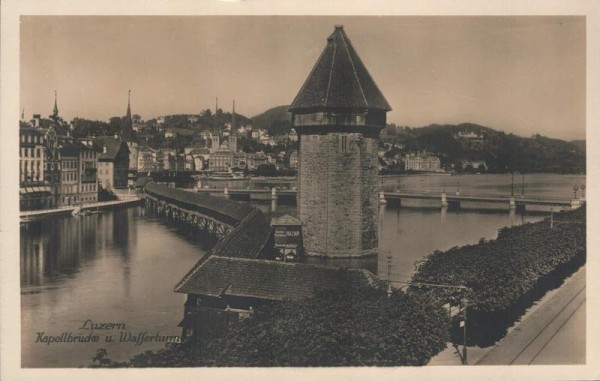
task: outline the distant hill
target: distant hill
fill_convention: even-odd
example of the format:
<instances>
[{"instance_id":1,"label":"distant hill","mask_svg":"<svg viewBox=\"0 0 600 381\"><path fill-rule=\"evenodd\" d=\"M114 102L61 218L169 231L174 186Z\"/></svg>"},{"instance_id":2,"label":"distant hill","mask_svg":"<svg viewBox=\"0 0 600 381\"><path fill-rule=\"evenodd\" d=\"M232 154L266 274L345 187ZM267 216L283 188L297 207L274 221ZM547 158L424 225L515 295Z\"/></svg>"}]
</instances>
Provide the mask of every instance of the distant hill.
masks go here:
<instances>
[{"instance_id":1,"label":"distant hill","mask_svg":"<svg viewBox=\"0 0 600 381\"><path fill-rule=\"evenodd\" d=\"M258 115L251 118L252 125L255 128L268 130L270 135L280 135L289 133L291 129L291 113L288 112L290 105L282 105L270 109Z\"/></svg>"},{"instance_id":2,"label":"distant hill","mask_svg":"<svg viewBox=\"0 0 600 381\"><path fill-rule=\"evenodd\" d=\"M576 146L577 147L582 151L585 152L586 150L586 140L575 140L570 142L571 144Z\"/></svg>"},{"instance_id":3,"label":"distant hill","mask_svg":"<svg viewBox=\"0 0 600 381\"><path fill-rule=\"evenodd\" d=\"M438 155L445 166L460 166L461 160L485 160L490 171L495 172L508 172L512 171L525 172L580 173L585 172L586 165L585 156L585 144L569 142L537 135L528 138L506 133L472 123L465 123L457 125L432 125L418 128L400 127L389 125L381 132L380 139L385 142L396 143L403 145L403 151L429 151Z\"/></svg>"}]
</instances>

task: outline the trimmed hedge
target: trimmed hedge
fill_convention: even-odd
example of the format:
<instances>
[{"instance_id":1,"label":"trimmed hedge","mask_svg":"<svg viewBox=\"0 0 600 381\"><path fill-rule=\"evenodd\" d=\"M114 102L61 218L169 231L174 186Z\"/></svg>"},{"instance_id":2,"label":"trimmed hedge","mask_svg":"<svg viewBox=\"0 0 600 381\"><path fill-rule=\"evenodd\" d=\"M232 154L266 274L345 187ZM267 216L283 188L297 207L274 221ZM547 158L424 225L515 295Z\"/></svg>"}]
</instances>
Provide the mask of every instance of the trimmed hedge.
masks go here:
<instances>
[{"instance_id":1,"label":"trimmed hedge","mask_svg":"<svg viewBox=\"0 0 600 381\"><path fill-rule=\"evenodd\" d=\"M558 287L564 279L585 263L586 253L586 228L585 219L586 207L573 211L563 212L555 214L556 226L551 230L549 220L501 229L496 240L488 241L482 240L479 244L453 248L445 252L435 251L418 264L412 281L459 285L467 286L472 290L466 295L454 290L441 289L411 288L412 292L431 294L457 305L462 297L467 295L468 305L469 339L471 343L483 346L491 345L505 334L507 328L515 322L532 304L549 290Z\"/></svg>"},{"instance_id":2,"label":"trimmed hedge","mask_svg":"<svg viewBox=\"0 0 600 381\"><path fill-rule=\"evenodd\" d=\"M265 305L255 310L253 316L232 327L225 337L215 337L198 344L176 345L157 352L147 352L137 355L127 363L117 364L107 360L106 353L102 354L103 366L169 367L225 366L257 366L261 367L282 366L376 366L424 365L434 356L444 350L449 339L448 327L449 323L446 311L438 305L437 301L426 295L410 295L397 291L388 298L385 287L349 286L347 282L343 282L334 290L316 292L314 297L301 301L287 301Z\"/></svg>"}]
</instances>

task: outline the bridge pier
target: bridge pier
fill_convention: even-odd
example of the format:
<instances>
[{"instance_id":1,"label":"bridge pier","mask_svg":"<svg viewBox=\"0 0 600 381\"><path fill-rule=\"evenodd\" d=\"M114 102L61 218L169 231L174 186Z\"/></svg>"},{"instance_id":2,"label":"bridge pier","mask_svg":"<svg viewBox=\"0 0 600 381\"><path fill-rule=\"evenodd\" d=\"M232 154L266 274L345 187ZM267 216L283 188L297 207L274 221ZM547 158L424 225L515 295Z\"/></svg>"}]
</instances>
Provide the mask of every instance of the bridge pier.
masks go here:
<instances>
[{"instance_id":1,"label":"bridge pier","mask_svg":"<svg viewBox=\"0 0 600 381\"><path fill-rule=\"evenodd\" d=\"M229 199L229 190L227 186L225 186L223 191L224 195L225 198L228 199Z\"/></svg>"},{"instance_id":2,"label":"bridge pier","mask_svg":"<svg viewBox=\"0 0 600 381\"><path fill-rule=\"evenodd\" d=\"M511 197L509 200L509 209L511 210L515 210L516 208L516 202L514 197Z\"/></svg>"},{"instance_id":3,"label":"bridge pier","mask_svg":"<svg viewBox=\"0 0 600 381\"><path fill-rule=\"evenodd\" d=\"M582 204L582 200L576 198L571 200L571 209L575 209L579 208Z\"/></svg>"},{"instance_id":4,"label":"bridge pier","mask_svg":"<svg viewBox=\"0 0 600 381\"><path fill-rule=\"evenodd\" d=\"M379 203L382 204L386 204L387 202L386 197L385 199L385 194L382 190L379 194Z\"/></svg>"},{"instance_id":5,"label":"bridge pier","mask_svg":"<svg viewBox=\"0 0 600 381\"><path fill-rule=\"evenodd\" d=\"M445 192L444 191L441 195L441 207L443 208L448 207L448 203L447 196Z\"/></svg>"},{"instance_id":6,"label":"bridge pier","mask_svg":"<svg viewBox=\"0 0 600 381\"><path fill-rule=\"evenodd\" d=\"M271 188L271 212L276 211L277 205L277 200L278 196L277 193L277 189L278 188L275 187Z\"/></svg>"}]
</instances>

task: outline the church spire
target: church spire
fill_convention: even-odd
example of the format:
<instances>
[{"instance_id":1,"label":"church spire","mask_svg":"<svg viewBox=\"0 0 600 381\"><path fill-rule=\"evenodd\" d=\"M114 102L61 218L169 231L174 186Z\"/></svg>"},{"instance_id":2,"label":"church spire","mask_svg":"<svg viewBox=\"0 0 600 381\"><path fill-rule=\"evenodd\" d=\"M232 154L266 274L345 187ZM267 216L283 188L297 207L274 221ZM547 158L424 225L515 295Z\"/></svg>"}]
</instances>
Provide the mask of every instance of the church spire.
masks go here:
<instances>
[{"instance_id":1,"label":"church spire","mask_svg":"<svg viewBox=\"0 0 600 381\"><path fill-rule=\"evenodd\" d=\"M125 141L130 142L135 141L135 135L133 129L133 125L131 112L130 101L131 89L128 92L128 102L126 115L123 121L122 128L121 136Z\"/></svg>"},{"instance_id":2,"label":"church spire","mask_svg":"<svg viewBox=\"0 0 600 381\"><path fill-rule=\"evenodd\" d=\"M128 90L128 104L127 109L126 118L131 119L131 113L130 100L131 90Z\"/></svg>"},{"instance_id":3,"label":"church spire","mask_svg":"<svg viewBox=\"0 0 600 381\"><path fill-rule=\"evenodd\" d=\"M55 119L58 117L57 97L57 92L55 89L54 93L55 96L55 100L53 112L52 116L54 120Z\"/></svg>"},{"instance_id":4,"label":"church spire","mask_svg":"<svg viewBox=\"0 0 600 381\"><path fill-rule=\"evenodd\" d=\"M236 126L235 125L235 98L233 101L232 116L232 120L231 125L232 131L235 130Z\"/></svg>"}]
</instances>

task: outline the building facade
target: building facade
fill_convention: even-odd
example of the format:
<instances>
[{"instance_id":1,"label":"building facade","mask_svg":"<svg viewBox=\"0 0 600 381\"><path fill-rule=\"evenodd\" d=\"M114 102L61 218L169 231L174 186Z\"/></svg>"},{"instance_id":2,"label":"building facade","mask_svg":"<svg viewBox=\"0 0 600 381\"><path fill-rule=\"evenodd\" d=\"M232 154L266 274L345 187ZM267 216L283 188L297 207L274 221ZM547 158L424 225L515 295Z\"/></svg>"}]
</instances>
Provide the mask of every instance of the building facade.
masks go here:
<instances>
[{"instance_id":1,"label":"building facade","mask_svg":"<svg viewBox=\"0 0 600 381\"><path fill-rule=\"evenodd\" d=\"M98 152L92 145L91 141L88 141L79 143L79 167L80 171L79 182L79 200L83 203L90 203L98 201L98 179L97 174Z\"/></svg>"},{"instance_id":2,"label":"building facade","mask_svg":"<svg viewBox=\"0 0 600 381\"><path fill-rule=\"evenodd\" d=\"M28 210L48 208L52 206L51 190L49 185L45 180L45 136L41 130L28 126L21 126L19 130L19 181L20 187L19 191L20 205L20 210Z\"/></svg>"},{"instance_id":3,"label":"building facade","mask_svg":"<svg viewBox=\"0 0 600 381\"><path fill-rule=\"evenodd\" d=\"M210 155L209 170L219 172L224 172L229 171L230 168L234 166L234 157L233 152L231 152L226 142L224 142L218 150Z\"/></svg>"},{"instance_id":4,"label":"building facade","mask_svg":"<svg viewBox=\"0 0 600 381\"><path fill-rule=\"evenodd\" d=\"M45 167L44 176L45 182L49 184L51 196L50 194L49 208L56 207L60 204L61 197L60 194L61 187L60 186L61 173L59 149L59 138L53 126L51 126L45 130Z\"/></svg>"},{"instance_id":5,"label":"building facade","mask_svg":"<svg viewBox=\"0 0 600 381\"><path fill-rule=\"evenodd\" d=\"M386 123L386 113L391 109L354 49L342 26L336 26L314 68L290 107L294 127L299 137L299 174L297 204L303 227L304 247L308 255L331 257L354 257L378 254L378 207L377 154L379 133Z\"/></svg>"},{"instance_id":6,"label":"building facade","mask_svg":"<svg viewBox=\"0 0 600 381\"><path fill-rule=\"evenodd\" d=\"M112 189L127 188L128 183L129 163L129 150L126 143L118 136L104 136L102 137L97 137L94 143L100 151L98 155L98 182L102 188L110 190Z\"/></svg>"},{"instance_id":7,"label":"building facade","mask_svg":"<svg viewBox=\"0 0 600 381\"><path fill-rule=\"evenodd\" d=\"M437 172L441 170L441 164L440 159L430 154L426 153L419 153L415 154L409 154L404 157L404 166L406 171L418 171Z\"/></svg>"},{"instance_id":8,"label":"building facade","mask_svg":"<svg viewBox=\"0 0 600 381\"><path fill-rule=\"evenodd\" d=\"M74 143L65 142L59 149L61 174L60 191L60 198L59 202L61 206L69 206L78 204L80 202L79 197L80 172L79 167L79 149Z\"/></svg>"}]
</instances>

